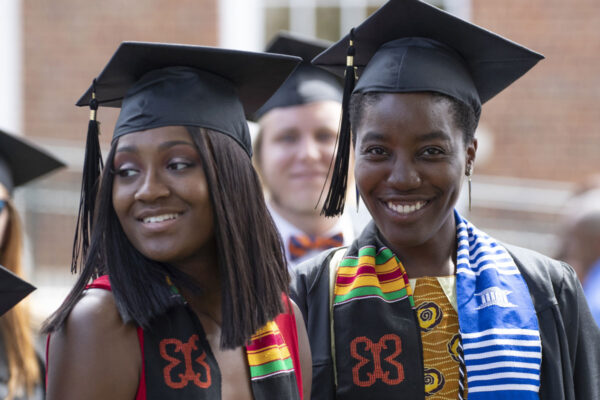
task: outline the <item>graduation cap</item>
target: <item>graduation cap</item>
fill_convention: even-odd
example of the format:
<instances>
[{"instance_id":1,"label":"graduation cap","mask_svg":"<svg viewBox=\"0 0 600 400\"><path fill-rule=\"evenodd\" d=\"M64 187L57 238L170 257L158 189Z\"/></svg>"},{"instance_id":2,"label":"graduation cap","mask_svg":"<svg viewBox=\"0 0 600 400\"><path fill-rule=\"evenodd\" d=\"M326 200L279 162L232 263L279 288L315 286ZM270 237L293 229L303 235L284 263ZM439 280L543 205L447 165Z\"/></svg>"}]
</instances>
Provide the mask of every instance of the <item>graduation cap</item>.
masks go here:
<instances>
[{"instance_id":1,"label":"graduation cap","mask_svg":"<svg viewBox=\"0 0 600 400\"><path fill-rule=\"evenodd\" d=\"M481 105L507 87L533 67L543 56L489 31L454 16L419 0L390 0L343 38L314 59L313 63L341 76L345 76L345 81L341 129L331 185L323 210L324 215L333 216L343 212L348 170L348 163L351 139L348 109L349 98L352 93L381 92L385 93L434 92L445 94L466 104L479 116Z\"/></svg>"},{"instance_id":2,"label":"graduation cap","mask_svg":"<svg viewBox=\"0 0 600 400\"><path fill-rule=\"evenodd\" d=\"M301 105L319 101L333 100L338 102L342 102L342 81L337 76L312 65L310 61L333 43L319 39L311 38L287 32L280 32L268 45L265 52L290 55L301 57L303 61L271 98L255 113L254 120L258 120L269 111L275 108Z\"/></svg>"},{"instance_id":3,"label":"graduation cap","mask_svg":"<svg viewBox=\"0 0 600 400\"><path fill-rule=\"evenodd\" d=\"M123 42L90 87L78 101L77 106L89 106L91 110L86 147L80 204L74 248L72 270L75 270L80 247L85 257L91 227L98 181L103 166L98 137L96 113L99 106L121 107L113 136L113 141L126 134L166 126L192 126L212 129L233 138L251 157L251 141L246 118L252 116L261 105L275 92L301 60L297 57L281 55L241 51L211 47L175 44L140 42Z\"/></svg>"},{"instance_id":4,"label":"graduation cap","mask_svg":"<svg viewBox=\"0 0 600 400\"><path fill-rule=\"evenodd\" d=\"M0 182L11 194L15 186L20 186L38 177L56 169L65 166L65 164L44 150L22 138L17 137L0 130Z\"/></svg>"},{"instance_id":5,"label":"graduation cap","mask_svg":"<svg viewBox=\"0 0 600 400\"><path fill-rule=\"evenodd\" d=\"M0 316L17 304L30 293L36 289L34 286L23 280L6 268L0 265Z\"/></svg>"}]
</instances>

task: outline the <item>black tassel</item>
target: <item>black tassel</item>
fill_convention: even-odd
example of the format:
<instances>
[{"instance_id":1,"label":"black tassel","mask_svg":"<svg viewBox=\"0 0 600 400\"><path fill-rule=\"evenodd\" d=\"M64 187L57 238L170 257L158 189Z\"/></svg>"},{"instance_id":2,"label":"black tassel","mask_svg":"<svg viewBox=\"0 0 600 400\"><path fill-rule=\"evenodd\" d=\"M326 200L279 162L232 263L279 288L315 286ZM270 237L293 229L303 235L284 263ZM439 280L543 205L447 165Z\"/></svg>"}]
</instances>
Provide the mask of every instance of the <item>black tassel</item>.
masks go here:
<instances>
[{"instance_id":1,"label":"black tassel","mask_svg":"<svg viewBox=\"0 0 600 400\"><path fill-rule=\"evenodd\" d=\"M356 71L354 65L354 56L355 52L354 43L354 29L351 29L350 36L349 46L347 50L347 58L342 106L342 116L339 134L337 140L337 146L333 171L330 166L331 179L331 183L320 215L331 217L341 215L344 209L348 178L351 142L351 129L349 115L349 102L354 88L356 77Z\"/></svg>"},{"instance_id":2,"label":"black tassel","mask_svg":"<svg viewBox=\"0 0 600 400\"><path fill-rule=\"evenodd\" d=\"M103 163L99 141L99 124L96 118L98 103L95 90L96 80L94 80L92 86L92 98L90 102L90 117L88 128L80 197L80 201L74 240L71 269L71 273L76 273L78 269L78 264L84 263L86 259L92 229L99 178L103 168Z\"/></svg>"}]
</instances>

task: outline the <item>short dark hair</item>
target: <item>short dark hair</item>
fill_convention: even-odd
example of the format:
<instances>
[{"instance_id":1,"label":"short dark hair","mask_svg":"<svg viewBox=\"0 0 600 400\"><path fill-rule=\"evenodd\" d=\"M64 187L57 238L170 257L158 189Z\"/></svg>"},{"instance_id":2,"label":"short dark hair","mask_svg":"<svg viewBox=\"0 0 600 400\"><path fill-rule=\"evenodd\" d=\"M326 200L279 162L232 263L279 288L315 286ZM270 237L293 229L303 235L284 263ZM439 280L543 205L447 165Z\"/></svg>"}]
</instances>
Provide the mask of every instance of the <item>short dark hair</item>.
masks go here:
<instances>
[{"instance_id":1,"label":"short dark hair","mask_svg":"<svg viewBox=\"0 0 600 400\"><path fill-rule=\"evenodd\" d=\"M473 140L480 116L470 107L465 103L448 95L437 92L425 92L432 94L436 100L444 101L448 101L450 105L450 109L453 114L455 122L458 128L462 130L463 134L463 138L465 145L469 143ZM367 93L355 93L351 96L349 110L351 123L353 134L352 138L354 146L356 143L356 135L355 130L360 124L364 115L365 110L377 103L380 99L383 92L369 92Z\"/></svg>"},{"instance_id":2,"label":"short dark hair","mask_svg":"<svg viewBox=\"0 0 600 400\"><path fill-rule=\"evenodd\" d=\"M221 348L234 348L245 344L256 331L283 311L281 295L288 292L289 276L279 235L267 209L258 177L249 157L239 145L225 135L205 128L187 127L201 157L213 207L214 232L222 294L222 325ZM99 190L97 211L89 249L81 274L63 305L45 322L43 330L49 333L60 328L92 278L105 274L110 276L112 290L119 313L125 322L132 321L143 328L148 328L152 320L177 303L165 281L165 276L169 275L177 285L201 291L201 282L192 282L190 277L171 266L148 259L133 246L124 233L112 204L113 173L112 168L117 141L108 155Z\"/></svg>"}]
</instances>

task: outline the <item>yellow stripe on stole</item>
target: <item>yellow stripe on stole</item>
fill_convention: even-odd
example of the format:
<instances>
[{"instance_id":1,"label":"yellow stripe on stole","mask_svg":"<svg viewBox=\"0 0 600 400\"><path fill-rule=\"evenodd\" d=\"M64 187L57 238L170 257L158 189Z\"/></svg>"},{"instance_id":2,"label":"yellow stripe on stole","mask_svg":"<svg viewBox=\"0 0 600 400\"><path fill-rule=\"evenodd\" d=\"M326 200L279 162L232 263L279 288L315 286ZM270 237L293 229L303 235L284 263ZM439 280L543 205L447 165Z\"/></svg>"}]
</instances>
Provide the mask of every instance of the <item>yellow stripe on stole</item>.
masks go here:
<instances>
[{"instance_id":1,"label":"yellow stripe on stole","mask_svg":"<svg viewBox=\"0 0 600 400\"><path fill-rule=\"evenodd\" d=\"M257 330L255 334L251 336L251 341L257 340L265 336L272 335L270 334L279 335L280 333L278 327L274 321L269 321L261 328Z\"/></svg>"},{"instance_id":2,"label":"yellow stripe on stole","mask_svg":"<svg viewBox=\"0 0 600 400\"><path fill-rule=\"evenodd\" d=\"M374 266L376 274L370 273L363 273L356 277L352 283L348 284L336 283L335 291L335 295L344 295L357 288L368 286L379 287L383 293L389 293L404 289L407 286L402 276L399 276L391 280L385 281L380 281L378 275L387 274L396 271L401 271L396 261L393 257L383 264ZM355 277L360 267L371 265L375 262L375 257L369 256L363 256L359 258L358 266L352 267L340 267L338 270L338 277L343 277L348 278Z\"/></svg>"},{"instance_id":3,"label":"yellow stripe on stole","mask_svg":"<svg viewBox=\"0 0 600 400\"><path fill-rule=\"evenodd\" d=\"M289 351L286 345L284 344L280 346L272 346L255 353L251 352L247 353L249 364L250 366L254 366L264 364L272 361L279 360L283 360L290 357Z\"/></svg>"}]
</instances>

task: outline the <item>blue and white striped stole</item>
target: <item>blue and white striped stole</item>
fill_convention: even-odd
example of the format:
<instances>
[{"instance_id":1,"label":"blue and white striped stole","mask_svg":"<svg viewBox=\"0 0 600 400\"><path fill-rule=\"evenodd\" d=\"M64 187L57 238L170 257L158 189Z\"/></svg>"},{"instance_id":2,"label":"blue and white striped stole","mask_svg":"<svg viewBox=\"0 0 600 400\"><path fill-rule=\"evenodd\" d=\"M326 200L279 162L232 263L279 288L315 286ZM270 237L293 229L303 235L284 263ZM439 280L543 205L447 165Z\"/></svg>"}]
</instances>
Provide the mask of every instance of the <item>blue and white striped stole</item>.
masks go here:
<instances>
[{"instance_id":1,"label":"blue and white striped stole","mask_svg":"<svg viewBox=\"0 0 600 400\"><path fill-rule=\"evenodd\" d=\"M456 276L459 323L467 372L468 392L468 400L497 399L507 399L510 394L510 400L531 399L539 400L540 368L542 351L537 316L526 284L512 258L503 246L468 222L455 211L458 244L457 253L457 272Z\"/></svg>"}]
</instances>

